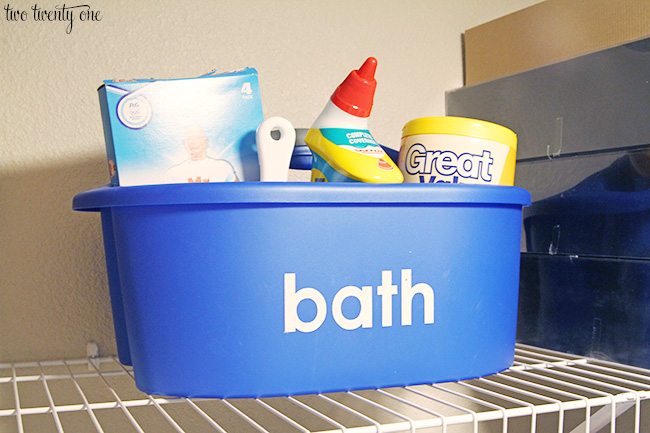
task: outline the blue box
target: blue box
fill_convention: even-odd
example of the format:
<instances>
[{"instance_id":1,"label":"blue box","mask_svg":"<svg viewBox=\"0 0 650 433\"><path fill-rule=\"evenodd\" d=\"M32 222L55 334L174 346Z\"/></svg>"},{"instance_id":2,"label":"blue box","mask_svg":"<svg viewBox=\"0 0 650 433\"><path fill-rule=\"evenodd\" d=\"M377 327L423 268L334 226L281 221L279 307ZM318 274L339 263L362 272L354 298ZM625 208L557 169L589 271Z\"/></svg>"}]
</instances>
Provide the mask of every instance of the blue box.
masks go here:
<instances>
[{"instance_id":1,"label":"blue box","mask_svg":"<svg viewBox=\"0 0 650 433\"><path fill-rule=\"evenodd\" d=\"M259 180L259 164L255 143L255 132L263 117L257 73L252 67L241 70L218 74L214 72L196 78L157 80L106 80L98 90L103 121L111 184L125 186L159 184Z\"/></svg>"},{"instance_id":2,"label":"blue box","mask_svg":"<svg viewBox=\"0 0 650 433\"><path fill-rule=\"evenodd\" d=\"M528 191L515 187L481 185L264 183L244 182L128 187L102 187L76 195L73 201L74 210L110 212L115 254L119 278L132 364L138 389L156 395L204 397L259 397L409 385L473 378L508 369L514 358L518 295L522 207L531 203Z\"/></svg>"}]
</instances>

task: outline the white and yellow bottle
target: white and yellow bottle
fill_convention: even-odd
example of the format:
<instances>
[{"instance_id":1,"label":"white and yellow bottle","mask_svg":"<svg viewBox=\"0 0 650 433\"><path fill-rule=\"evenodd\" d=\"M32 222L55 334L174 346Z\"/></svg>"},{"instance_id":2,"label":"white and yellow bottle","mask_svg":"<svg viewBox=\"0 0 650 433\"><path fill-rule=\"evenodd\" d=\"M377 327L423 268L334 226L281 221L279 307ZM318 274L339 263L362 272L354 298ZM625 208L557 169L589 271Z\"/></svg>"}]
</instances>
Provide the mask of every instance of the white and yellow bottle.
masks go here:
<instances>
[{"instance_id":1,"label":"white and yellow bottle","mask_svg":"<svg viewBox=\"0 0 650 433\"><path fill-rule=\"evenodd\" d=\"M368 129L368 120L372 107L376 84L374 77L377 64L376 59L371 57L366 60L359 70L353 70L335 91L327 104L306 135L305 141L312 151L312 182L358 182L381 183L403 183L403 176L397 166L374 139Z\"/></svg>"}]
</instances>

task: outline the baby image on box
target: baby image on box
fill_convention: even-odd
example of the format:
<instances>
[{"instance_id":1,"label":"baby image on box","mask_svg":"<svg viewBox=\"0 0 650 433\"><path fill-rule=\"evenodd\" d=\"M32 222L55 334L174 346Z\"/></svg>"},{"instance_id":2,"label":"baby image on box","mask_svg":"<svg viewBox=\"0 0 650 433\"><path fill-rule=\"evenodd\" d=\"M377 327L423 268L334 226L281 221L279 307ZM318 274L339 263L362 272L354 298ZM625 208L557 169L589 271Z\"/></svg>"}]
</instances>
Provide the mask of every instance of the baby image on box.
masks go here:
<instances>
[{"instance_id":1,"label":"baby image on box","mask_svg":"<svg viewBox=\"0 0 650 433\"><path fill-rule=\"evenodd\" d=\"M183 145L187 152L187 159L181 163L173 166L166 172L164 182L169 183L222 182L231 182L239 180L232 165L228 161L209 157L207 152L208 142L204 130L200 126L194 125L186 129L183 141Z\"/></svg>"}]
</instances>

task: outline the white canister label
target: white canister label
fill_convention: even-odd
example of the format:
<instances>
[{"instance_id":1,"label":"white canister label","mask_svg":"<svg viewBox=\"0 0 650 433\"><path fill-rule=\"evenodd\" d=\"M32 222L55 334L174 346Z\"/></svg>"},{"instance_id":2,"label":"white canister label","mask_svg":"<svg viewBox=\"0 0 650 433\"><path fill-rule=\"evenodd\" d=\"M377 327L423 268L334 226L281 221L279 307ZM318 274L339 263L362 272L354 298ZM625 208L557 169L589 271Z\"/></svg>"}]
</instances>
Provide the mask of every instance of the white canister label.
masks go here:
<instances>
[{"instance_id":1,"label":"white canister label","mask_svg":"<svg viewBox=\"0 0 650 433\"><path fill-rule=\"evenodd\" d=\"M457 135L435 134L410 135L402 139L398 165L404 176L404 183L454 183L477 184L499 184L505 167L506 161L510 147L502 143L488 140Z\"/></svg>"}]
</instances>

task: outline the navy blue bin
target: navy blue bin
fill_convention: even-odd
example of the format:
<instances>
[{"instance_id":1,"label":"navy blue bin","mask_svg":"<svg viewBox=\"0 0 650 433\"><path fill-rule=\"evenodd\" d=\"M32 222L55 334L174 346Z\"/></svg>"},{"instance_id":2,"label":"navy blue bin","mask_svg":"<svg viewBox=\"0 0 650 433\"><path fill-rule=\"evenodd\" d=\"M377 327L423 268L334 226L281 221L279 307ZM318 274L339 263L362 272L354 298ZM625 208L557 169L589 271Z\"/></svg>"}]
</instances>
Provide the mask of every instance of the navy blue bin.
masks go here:
<instances>
[{"instance_id":1,"label":"navy blue bin","mask_svg":"<svg viewBox=\"0 0 650 433\"><path fill-rule=\"evenodd\" d=\"M130 354L138 389L151 394L200 397L259 397L409 385L471 378L496 373L513 363L517 314L522 207L530 203L530 193L520 188L507 186L398 184L393 185L243 182L96 188L74 197L73 209L110 215L114 244L114 261L118 273Z\"/></svg>"}]
</instances>

